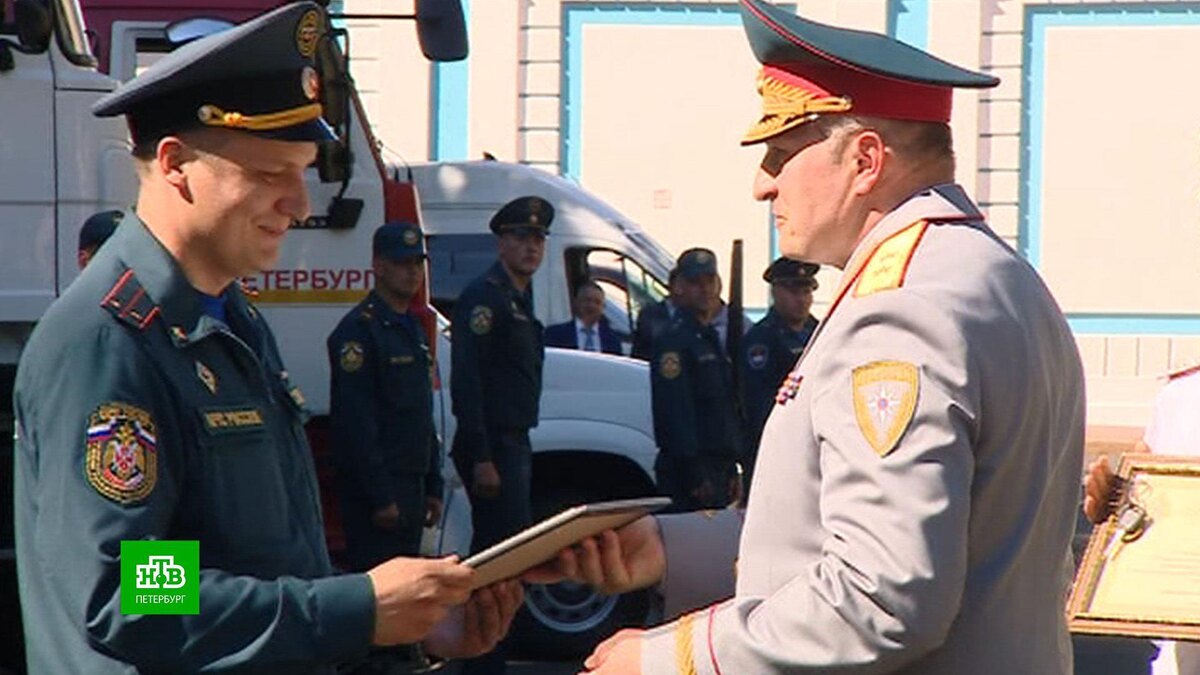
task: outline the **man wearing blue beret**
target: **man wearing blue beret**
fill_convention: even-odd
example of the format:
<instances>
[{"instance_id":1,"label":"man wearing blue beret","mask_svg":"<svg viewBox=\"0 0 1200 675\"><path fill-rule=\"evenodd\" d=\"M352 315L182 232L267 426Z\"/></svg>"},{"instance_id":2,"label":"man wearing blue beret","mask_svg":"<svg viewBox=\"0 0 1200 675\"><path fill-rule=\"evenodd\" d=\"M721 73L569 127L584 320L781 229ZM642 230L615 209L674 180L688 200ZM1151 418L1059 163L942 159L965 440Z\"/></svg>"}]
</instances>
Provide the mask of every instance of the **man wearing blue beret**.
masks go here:
<instances>
[{"instance_id":1,"label":"man wearing blue beret","mask_svg":"<svg viewBox=\"0 0 1200 675\"><path fill-rule=\"evenodd\" d=\"M16 416L15 503L19 582L31 674L165 672L326 673L366 655L370 647L425 641L430 652L461 657L488 650L504 632L521 597L511 583L470 594L473 572L454 559L428 560L392 558L363 573L336 575L328 557L312 459L304 432L304 396L290 381L269 326L240 291L237 278L272 268L290 225L310 214L304 178L319 141L332 138L323 117L313 56L325 33L322 9L302 1L184 46L98 102L95 115L128 117L139 184L137 201L103 251L48 311L36 329L19 365L14 398ZM163 611L154 600L190 584L195 604Z\"/></svg>"}]
</instances>

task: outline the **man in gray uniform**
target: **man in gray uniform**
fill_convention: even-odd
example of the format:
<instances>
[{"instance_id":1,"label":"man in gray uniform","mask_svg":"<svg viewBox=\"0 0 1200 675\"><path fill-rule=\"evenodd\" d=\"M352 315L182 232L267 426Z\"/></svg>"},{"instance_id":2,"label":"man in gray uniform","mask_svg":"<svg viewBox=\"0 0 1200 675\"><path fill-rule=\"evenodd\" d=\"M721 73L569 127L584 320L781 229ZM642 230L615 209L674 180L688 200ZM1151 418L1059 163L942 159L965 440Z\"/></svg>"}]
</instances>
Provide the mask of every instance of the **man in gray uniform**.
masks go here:
<instances>
[{"instance_id":1,"label":"man in gray uniform","mask_svg":"<svg viewBox=\"0 0 1200 675\"><path fill-rule=\"evenodd\" d=\"M653 630L624 632L599 647L586 666L596 673L764 675L808 673L938 675L1068 675L1072 656L1062 607L1070 575L1069 547L1077 505L1084 432L1084 386L1075 342L1058 307L1035 271L993 233L954 179L948 124L953 86L991 87L997 80L950 65L883 36L815 24L758 0L742 0L743 19L755 54L764 65L759 81L765 113L743 141L767 145L754 190L756 199L772 202L783 255L845 269L837 300L783 387L766 426L740 541L734 596ZM559 556L560 570L613 591L666 578L673 585L713 588L729 584L734 566L715 546L724 525L730 538L738 519L681 516L642 521ZM708 536L680 539L678 527L703 527Z\"/></svg>"}]
</instances>

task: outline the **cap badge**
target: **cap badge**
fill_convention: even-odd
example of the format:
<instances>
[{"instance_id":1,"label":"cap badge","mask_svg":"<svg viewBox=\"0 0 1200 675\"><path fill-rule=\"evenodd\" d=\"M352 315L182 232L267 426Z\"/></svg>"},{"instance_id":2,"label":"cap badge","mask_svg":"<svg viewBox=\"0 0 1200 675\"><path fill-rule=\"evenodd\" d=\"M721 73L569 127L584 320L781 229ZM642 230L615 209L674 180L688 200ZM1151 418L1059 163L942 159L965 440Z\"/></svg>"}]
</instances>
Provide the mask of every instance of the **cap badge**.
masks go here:
<instances>
[{"instance_id":1,"label":"cap badge","mask_svg":"<svg viewBox=\"0 0 1200 675\"><path fill-rule=\"evenodd\" d=\"M306 58L312 58L315 53L319 37L320 17L319 11L314 9L307 12L301 17L296 30L296 43L298 52Z\"/></svg>"},{"instance_id":2,"label":"cap badge","mask_svg":"<svg viewBox=\"0 0 1200 675\"><path fill-rule=\"evenodd\" d=\"M416 246L419 242L419 233L414 229L407 229L403 235L403 241L406 246Z\"/></svg>"}]
</instances>

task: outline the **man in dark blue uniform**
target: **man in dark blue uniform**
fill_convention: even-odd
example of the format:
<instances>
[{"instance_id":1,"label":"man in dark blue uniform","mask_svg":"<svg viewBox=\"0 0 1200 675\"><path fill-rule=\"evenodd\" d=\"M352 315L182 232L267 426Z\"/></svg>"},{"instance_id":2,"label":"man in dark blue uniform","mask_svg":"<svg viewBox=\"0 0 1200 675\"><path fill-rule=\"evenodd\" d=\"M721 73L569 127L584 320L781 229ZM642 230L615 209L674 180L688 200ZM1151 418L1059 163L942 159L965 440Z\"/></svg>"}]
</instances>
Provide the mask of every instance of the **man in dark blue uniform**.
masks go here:
<instances>
[{"instance_id":1,"label":"man in dark blue uniform","mask_svg":"<svg viewBox=\"0 0 1200 675\"><path fill-rule=\"evenodd\" d=\"M700 320L707 305L709 280L716 278L716 257L706 249L692 249L681 255L676 267L680 292L676 298L677 313L668 330L655 342L651 370L652 397L655 432L660 452L655 464L659 489L674 500L673 509L683 511L708 508L722 508L738 498L740 491L737 464L741 454L744 427L736 402L731 363L721 345L716 329Z\"/></svg>"},{"instance_id":2,"label":"man in dark blue uniform","mask_svg":"<svg viewBox=\"0 0 1200 675\"><path fill-rule=\"evenodd\" d=\"M312 459L304 434L304 398L290 382L269 327L234 283L238 277L271 268L291 223L309 216L304 171L316 158L316 142L332 137L322 115L312 56L324 31L325 15L315 3L295 3L175 51L97 103L95 115L129 117L140 187L135 210L126 214L118 231L39 323L21 359L14 396L17 425L15 472L16 546L29 669L32 674L166 672L326 673L365 654L370 646L420 641L468 596L473 573L453 560L392 559L366 573L335 576L327 553ZM199 568L185 571L198 582L198 614L127 615L122 609L122 541L198 540ZM465 629L441 631L427 648L445 656L478 654L499 639L520 595L509 586L485 591L449 615Z\"/></svg>"},{"instance_id":3,"label":"man in dark blue uniform","mask_svg":"<svg viewBox=\"0 0 1200 675\"><path fill-rule=\"evenodd\" d=\"M770 284L772 305L766 316L752 327L743 340L742 357L742 400L746 411L748 440L743 465L746 475L744 484L748 492L758 445L767 418L774 404L780 386L795 364L817 327L818 322L810 313L813 302L813 293L818 287L817 279L818 265L779 257L765 271L762 278Z\"/></svg>"},{"instance_id":4,"label":"man in dark blue uniform","mask_svg":"<svg viewBox=\"0 0 1200 675\"><path fill-rule=\"evenodd\" d=\"M432 417L432 359L421 323L409 308L425 277L425 238L417 225L389 222L374 233L372 265L376 288L343 318L327 341L331 372L331 428L339 479L339 495L350 563L354 570L365 570L395 556L417 556L424 527L440 519L442 486L439 445Z\"/></svg>"},{"instance_id":5,"label":"man in dark blue uniform","mask_svg":"<svg viewBox=\"0 0 1200 675\"><path fill-rule=\"evenodd\" d=\"M529 430L537 424L544 355L543 327L534 314L531 281L543 258L547 233L555 213L551 203L535 196L517 198L501 208L488 223L498 242L498 260L487 272L470 283L456 301L452 325L452 359L451 390L457 425L452 451L454 463L471 499L473 528L472 551L477 552L527 527L532 521L530 497L532 464ZM465 665L464 673L504 673L503 657L499 651Z\"/></svg>"},{"instance_id":6,"label":"man in dark blue uniform","mask_svg":"<svg viewBox=\"0 0 1200 675\"><path fill-rule=\"evenodd\" d=\"M118 210L109 210L96 213L86 219L81 228L78 236L77 255L77 264L80 270L84 269L99 249L112 235L123 217L124 213Z\"/></svg>"},{"instance_id":7,"label":"man in dark blue uniform","mask_svg":"<svg viewBox=\"0 0 1200 675\"><path fill-rule=\"evenodd\" d=\"M672 268L669 273L668 284L669 293L667 297L658 302L647 305L640 312L637 318L632 341L631 357L649 361L654 355L654 342L669 328L677 309L675 302L677 295L677 268Z\"/></svg>"}]
</instances>

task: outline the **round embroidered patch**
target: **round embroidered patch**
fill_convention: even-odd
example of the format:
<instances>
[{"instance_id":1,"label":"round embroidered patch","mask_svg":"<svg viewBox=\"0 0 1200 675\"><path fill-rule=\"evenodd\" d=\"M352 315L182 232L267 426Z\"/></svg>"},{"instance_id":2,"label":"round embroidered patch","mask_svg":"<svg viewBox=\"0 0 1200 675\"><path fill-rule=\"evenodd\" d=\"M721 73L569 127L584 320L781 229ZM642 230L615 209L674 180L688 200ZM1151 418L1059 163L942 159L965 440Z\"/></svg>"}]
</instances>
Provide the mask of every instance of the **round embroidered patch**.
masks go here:
<instances>
[{"instance_id":1,"label":"round embroidered patch","mask_svg":"<svg viewBox=\"0 0 1200 675\"><path fill-rule=\"evenodd\" d=\"M340 350L340 365L343 371L349 373L355 372L361 368L364 362L364 351L362 345L355 341L347 341L342 346Z\"/></svg>"},{"instance_id":2,"label":"round embroidered patch","mask_svg":"<svg viewBox=\"0 0 1200 675\"><path fill-rule=\"evenodd\" d=\"M483 335L489 333L492 327L493 319L493 314L491 308L483 305L473 307L470 317L470 327L473 333L479 335Z\"/></svg>"},{"instance_id":3,"label":"round embroidered patch","mask_svg":"<svg viewBox=\"0 0 1200 675\"><path fill-rule=\"evenodd\" d=\"M315 69L309 66L305 66L301 73L301 88L306 98L311 101L317 100L320 93L320 79Z\"/></svg>"},{"instance_id":4,"label":"round embroidered patch","mask_svg":"<svg viewBox=\"0 0 1200 675\"><path fill-rule=\"evenodd\" d=\"M156 426L149 412L135 406L117 402L107 402L100 405L89 417L86 436L85 475L90 485L104 497L121 504L132 504L145 499L154 489L157 477Z\"/></svg>"},{"instance_id":5,"label":"round embroidered patch","mask_svg":"<svg viewBox=\"0 0 1200 675\"><path fill-rule=\"evenodd\" d=\"M769 352L768 347L764 344L754 344L749 347L747 351L747 361L749 367L756 370L760 370L764 368L768 362Z\"/></svg>"},{"instance_id":6,"label":"round embroidered patch","mask_svg":"<svg viewBox=\"0 0 1200 675\"><path fill-rule=\"evenodd\" d=\"M660 357L659 370L662 376L666 379L675 379L681 374L682 368L680 358L678 352L667 352Z\"/></svg>"},{"instance_id":7,"label":"round embroidered patch","mask_svg":"<svg viewBox=\"0 0 1200 675\"><path fill-rule=\"evenodd\" d=\"M416 246L419 242L419 234L417 230L413 229L407 229L403 235L403 242L408 246Z\"/></svg>"}]
</instances>

